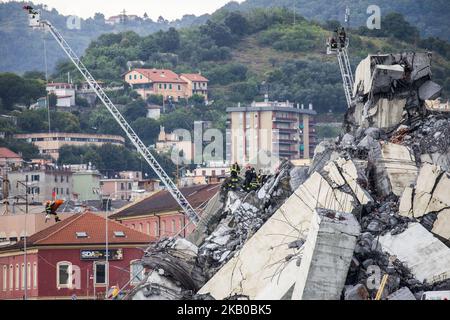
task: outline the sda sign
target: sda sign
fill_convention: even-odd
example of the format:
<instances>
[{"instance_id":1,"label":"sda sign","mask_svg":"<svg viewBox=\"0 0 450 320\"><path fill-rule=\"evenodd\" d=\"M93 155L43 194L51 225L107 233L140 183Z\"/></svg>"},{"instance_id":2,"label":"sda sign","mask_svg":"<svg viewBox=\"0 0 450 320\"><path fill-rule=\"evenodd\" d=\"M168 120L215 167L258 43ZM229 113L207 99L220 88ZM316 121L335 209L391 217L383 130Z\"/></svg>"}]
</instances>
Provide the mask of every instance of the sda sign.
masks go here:
<instances>
[{"instance_id":1,"label":"sda sign","mask_svg":"<svg viewBox=\"0 0 450 320\"><path fill-rule=\"evenodd\" d=\"M106 250L104 249L97 249L91 250L85 249L87 250L81 250L80 253L80 259L83 260L105 260L106 258ZM108 252L108 260L122 260L123 258L123 251L120 247L119 249L109 249Z\"/></svg>"}]
</instances>

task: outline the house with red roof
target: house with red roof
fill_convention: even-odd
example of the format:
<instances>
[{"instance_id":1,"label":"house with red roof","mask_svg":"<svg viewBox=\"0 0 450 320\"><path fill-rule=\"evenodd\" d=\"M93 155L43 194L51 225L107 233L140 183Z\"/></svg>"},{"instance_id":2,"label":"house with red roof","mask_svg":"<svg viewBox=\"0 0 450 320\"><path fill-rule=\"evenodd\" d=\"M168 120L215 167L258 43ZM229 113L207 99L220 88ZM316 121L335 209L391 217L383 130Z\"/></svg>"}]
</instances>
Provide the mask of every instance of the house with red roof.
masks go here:
<instances>
[{"instance_id":1,"label":"house with red roof","mask_svg":"<svg viewBox=\"0 0 450 320\"><path fill-rule=\"evenodd\" d=\"M105 245L106 231L106 221L104 217L90 212L86 212L81 214L77 214L38 232L28 237L26 243L26 261L24 239L12 245L0 247L0 299L23 299L26 291L27 299L70 299L75 296L79 299L91 299L104 297L109 279L109 287L116 286L129 290L142 279L144 272L140 264L135 263L142 258L144 250L155 238L126 226L110 219L107 220L108 232L108 252Z\"/></svg>"},{"instance_id":2,"label":"house with red roof","mask_svg":"<svg viewBox=\"0 0 450 320\"><path fill-rule=\"evenodd\" d=\"M21 167L23 162L23 158L18 154L9 149L4 147L0 147L0 168L3 173L4 168L8 167L12 168L16 168Z\"/></svg>"},{"instance_id":3,"label":"house with red roof","mask_svg":"<svg viewBox=\"0 0 450 320\"><path fill-rule=\"evenodd\" d=\"M206 101L208 98L208 82L210 81L199 73L195 74L181 74L179 77L187 82L187 90L192 93L192 95L196 94L199 95L204 96Z\"/></svg>"},{"instance_id":4,"label":"house with red roof","mask_svg":"<svg viewBox=\"0 0 450 320\"><path fill-rule=\"evenodd\" d=\"M124 73L124 81L130 85L144 100L150 95L162 95L165 100L180 101L178 100L188 98L197 93L206 92L207 96L207 85L203 85L209 81L199 74L184 74L180 76L171 70L165 69L153 69L137 68Z\"/></svg>"},{"instance_id":5,"label":"house with red roof","mask_svg":"<svg viewBox=\"0 0 450 320\"><path fill-rule=\"evenodd\" d=\"M110 216L111 219L115 219L126 226L144 233L156 238L173 236L178 235L185 237L194 230L195 226L191 224L171 194L166 190L162 190L145 198L123 207ZM220 191L220 184L208 184L204 185L197 185L181 188L180 191L201 216L202 210L213 196Z\"/></svg>"}]
</instances>

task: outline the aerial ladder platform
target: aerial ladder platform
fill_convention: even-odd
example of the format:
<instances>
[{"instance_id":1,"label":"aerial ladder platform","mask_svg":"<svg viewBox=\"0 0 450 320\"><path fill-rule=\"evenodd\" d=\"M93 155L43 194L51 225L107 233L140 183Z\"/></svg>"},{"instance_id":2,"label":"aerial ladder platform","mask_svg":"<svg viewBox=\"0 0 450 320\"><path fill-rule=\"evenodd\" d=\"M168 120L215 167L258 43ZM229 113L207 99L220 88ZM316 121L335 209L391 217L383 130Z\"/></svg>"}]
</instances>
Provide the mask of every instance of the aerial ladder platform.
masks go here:
<instances>
[{"instance_id":1,"label":"aerial ladder platform","mask_svg":"<svg viewBox=\"0 0 450 320\"><path fill-rule=\"evenodd\" d=\"M192 206L163 169L149 150L141 140L116 107L79 58L56 28L48 20L41 20L40 12L34 9L30 6L25 6L22 8L28 12L29 20L29 27L38 30L50 32L54 38L91 87L133 144L139 153L148 163L164 184L170 193L180 206L191 223L197 225L199 220L199 216Z\"/></svg>"},{"instance_id":2,"label":"aerial ladder platform","mask_svg":"<svg viewBox=\"0 0 450 320\"><path fill-rule=\"evenodd\" d=\"M338 38L334 38L334 43L333 38L329 38L327 42L327 55L337 54L338 62L343 83L344 91L348 108L350 108L352 101L354 84L354 80L352 71L348 56L348 51L349 41L347 36L345 43L341 44Z\"/></svg>"}]
</instances>

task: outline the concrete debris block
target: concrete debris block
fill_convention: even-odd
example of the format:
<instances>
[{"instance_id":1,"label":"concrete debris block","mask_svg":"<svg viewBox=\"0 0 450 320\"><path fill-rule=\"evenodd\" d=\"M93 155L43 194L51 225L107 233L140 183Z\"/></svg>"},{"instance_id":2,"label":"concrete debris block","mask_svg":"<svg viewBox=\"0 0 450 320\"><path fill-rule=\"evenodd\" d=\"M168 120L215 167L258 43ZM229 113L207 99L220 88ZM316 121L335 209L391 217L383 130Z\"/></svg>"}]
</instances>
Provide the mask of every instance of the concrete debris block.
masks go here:
<instances>
[{"instance_id":1,"label":"concrete debris block","mask_svg":"<svg viewBox=\"0 0 450 320\"><path fill-rule=\"evenodd\" d=\"M405 231L399 234L393 235L389 233L380 237L379 241L383 250L387 252L391 255L394 255L409 268L417 280L424 282L433 283L450 278L450 249L446 246L429 232L419 223L411 223Z\"/></svg>"},{"instance_id":2,"label":"concrete debris block","mask_svg":"<svg viewBox=\"0 0 450 320\"><path fill-rule=\"evenodd\" d=\"M408 287L403 287L398 290L390 294L387 298L387 300L416 300L415 296L414 295Z\"/></svg>"},{"instance_id":3,"label":"concrete debris block","mask_svg":"<svg viewBox=\"0 0 450 320\"><path fill-rule=\"evenodd\" d=\"M439 213L436 221L434 222L432 230L433 233L448 241L449 239L450 241L450 208L449 208L439 212Z\"/></svg>"},{"instance_id":4,"label":"concrete debris block","mask_svg":"<svg viewBox=\"0 0 450 320\"><path fill-rule=\"evenodd\" d=\"M416 165L414 156L407 147L401 145L390 143L384 143L381 147L381 152L375 160L375 171L377 190L382 195L387 195L391 192L400 197L405 188L415 183L418 173L418 169Z\"/></svg>"},{"instance_id":5,"label":"concrete debris block","mask_svg":"<svg viewBox=\"0 0 450 320\"><path fill-rule=\"evenodd\" d=\"M292 190L295 190L307 179L309 167L304 167L298 166L300 167L296 167L292 168L289 174L291 179L290 180L290 185ZM263 189L262 187L261 190Z\"/></svg>"},{"instance_id":6,"label":"concrete debris block","mask_svg":"<svg viewBox=\"0 0 450 320\"><path fill-rule=\"evenodd\" d=\"M394 80L398 80L402 78L404 74L404 67L400 65L376 65L374 71L373 71L371 92L376 93L389 92L392 84Z\"/></svg>"},{"instance_id":7,"label":"concrete debris block","mask_svg":"<svg viewBox=\"0 0 450 320\"><path fill-rule=\"evenodd\" d=\"M434 165L426 164L424 164L421 168L419 174L417 178L416 187L416 192L421 193L429 193L431 194L435 186L436 182L436 181L443 172L440 168Z\"/></svg>"},{"instance_id":8,"label":"concrete debris block","mask_svg":"<svg viewBox=\"0 0 450 320\"><path fill-rule=\"evenodd\" d=\"M222 299L235 293L247 295L252 299L265 299L274 300L281 299L297 280L298 267L297 263L298 259L285 259L303 249L288 247L293 238L302 239L306 238L313 213L317 207L349 213L353 211L356 202L354 195L332 187L318 172L314 172L283 204L242 247L202 288L199 293L209 293L216 299Z\"/></svg>"},{"instance_id":9,"label":"concrete debris block","mask_svg":"<svg viewBox=\"0 0 450 320\"><path fill-rule=\"evenodd\" d=\"M450 200L448 196L448 190L450 190L450 178L447 172L445 172L438 166L428 163L424 163L420 169L415 188L406 187L400 200L400 204L399 211L400 215L419 218L431 212L439 212L450 206Z\"/></svg>"},{"instance_id":10,"label":"concrete debris block","mask_svg":"<svg viewBox=\"0 0 450 320\"><path fill-rule=\"evenodd\" d=\"M421 100L433 100L439 97L442 90L442 87L436 83L430 80L424 83L419 89L419 96Z\"/></svg>"},{"instance_id":11,"label":"concrete debris block","mask_svg":"<svg viewBox=\"0 0 450 320\"><path fill-rule=\"evenodd\" d=\"M365 285L361 284L358 284L354 286L350 286L346 287L345 292L344 299L347 300L368 300L370 296Z\"/></svg>"},{"instance_id":12,"label":"concrete debris block","mask_svg":"<svg viewBox=\"0 0 450 320\"><path fill-rule=\"evenodd\" d=\"M178 250L182 251L186 254L196 257L198 253L198 247L192 243L187 240L183 238L177 238L171 247L176 250Z\"/></svg>"},{"instance_id":13,"label":"concrete debris block","mask_svg":"<svg viewBox=\"0 0 450 320\"><path fill-rule=\"evenodd\" d=\"M343 158L338 158L336 161L337 166L339 166L340 173L353 192L360 204L365 204L373 201L373 199L370 194L370 193L360 186L361 182L365 185L369 184L368 183L367 179L360 169L356 165L356 163L350 160L346 160Z\"/></svg>"},{"instance_id":14,"label":"concrete debris block","mask_svg":"<svg viewBox=\"0 0 450 320\"><path fill-rule=\"evenodd\" d=\"M293 299L306 300L339 300L342 292L353 255L357 239L360 232L360 227L358 222L352 213L339 212L318 208L313 217L307 239L305 245L302 259L292 297Z\"/></svg>"},{"instance_id":15,"label":"concrete debris block","mask_svg":"<svg viewBox=\"0 0 450 320\"><path fill-rule=\"evenodd\" d=\"M412 207L413 193L414 189L410 187L406 187L400 199L399 210L399 214L402 216L408 217L412 217L413 216L412 211Z\"/></svg>"},{"instance_id":16,"label":"concrete debris block","mask_svg":"<svg viewBox=\"0 0 450 320\"><path fill-rule=\"evenodd\" d=\"M355 148L355 139L353 135L346 133L342 138L340 144L340 146L344 149L351 148Z\"/></svg>"}]
</instances>

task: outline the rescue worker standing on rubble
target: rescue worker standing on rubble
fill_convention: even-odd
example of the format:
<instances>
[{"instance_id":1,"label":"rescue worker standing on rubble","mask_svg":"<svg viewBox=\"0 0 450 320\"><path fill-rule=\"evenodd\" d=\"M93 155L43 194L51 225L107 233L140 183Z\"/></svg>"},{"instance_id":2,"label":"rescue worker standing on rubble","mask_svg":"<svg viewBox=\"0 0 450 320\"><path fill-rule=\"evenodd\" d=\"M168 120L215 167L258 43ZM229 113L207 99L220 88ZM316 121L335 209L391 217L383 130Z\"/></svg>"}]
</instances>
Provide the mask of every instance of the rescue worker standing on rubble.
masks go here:
<instances>
[{"instance_id":1,"label":"rescue worker standing on rubble","mask_svg":"<svg viewBox=\"0 0 450 320\"><path fill-rule=\"evenodd\" d=\"M239 181L239 177L238 177L240 173L240 167L236 161L230 168L230 180L228 184L228 188L231 189L236 189L237 185Z\"/></svg>"},{"instance_id":2,"label":"rescue worker standing on rubble","mask_svg":"<svg viewBox=\"0 0 450 320\"><path fill-rule=\"evenodd\" d=\"M245 178L243 186L243 189L246 191L250 191L250 185L252 181L253 177L252 169L253 171L254 169L249 165L247 165L245 173Z\"/></svg>"}]
</instances>

